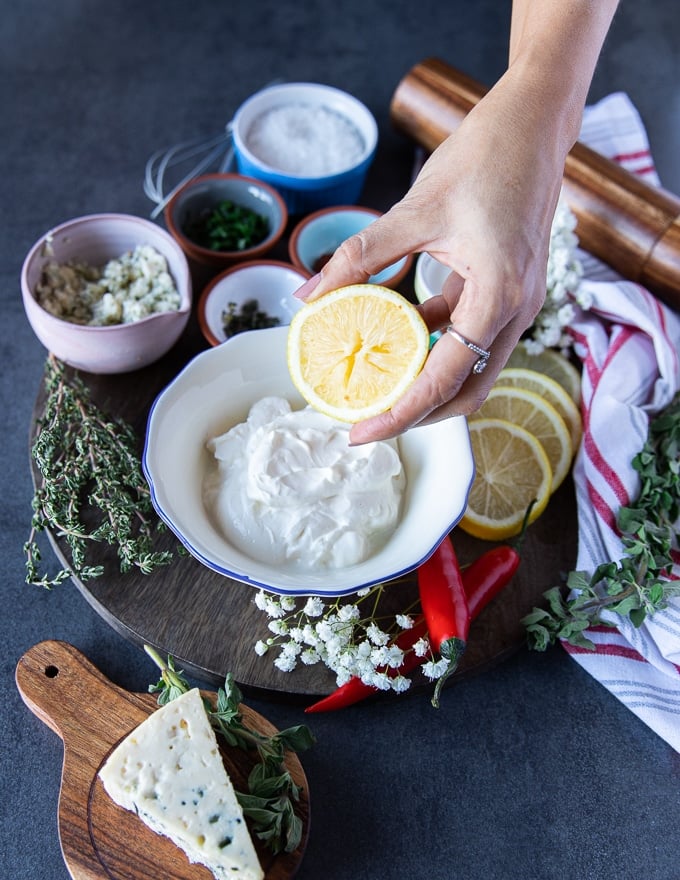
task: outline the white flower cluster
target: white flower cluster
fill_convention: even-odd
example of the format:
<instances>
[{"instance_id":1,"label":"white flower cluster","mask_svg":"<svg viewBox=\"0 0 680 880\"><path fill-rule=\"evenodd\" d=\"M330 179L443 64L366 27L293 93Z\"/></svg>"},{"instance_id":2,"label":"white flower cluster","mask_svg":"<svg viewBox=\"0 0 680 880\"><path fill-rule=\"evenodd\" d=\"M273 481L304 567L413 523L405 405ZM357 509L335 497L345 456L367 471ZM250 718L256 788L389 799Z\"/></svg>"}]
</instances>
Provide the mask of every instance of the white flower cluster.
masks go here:
<instances>
[{"instance_id":1,"label":"white flower cluster","mask_svg":"<svg viewBox=\"0 0 680 880\"><path fill-rule=\"evenodd\" d=\"M574 318L577 305L586 311L591 305L590 299L581 288L580 284L584 269L577 255L578 239L575 233L576 217L562 198L558 202L552 225L547 272L546 298L543 306L532 326L529 337L523 342L529 354L538 354L546 348L556 348L566 355L573 341L566 329Z\"/></svg>"},{"instance_id":2,"label":"white flower cluster","mask_svg":"<svg viewBox=\"0 0 680 880\"><path fill-rule=\"evenodd\" d=\"M386 622L371 615L362 617L361 604L370 597L370 606L374 611L382 589L381 585L357 592L355 601L342 603L336 597L327 605L321 597L314 596L306 598L304 606L299 610L294 597L273 595L261 589L255 596L255 605L269 616L268 627L272 635L265 640L259 640L255 645L255 652L261 656L273 650L277 651L273 664L282 672L294 671L299 661L307 666L322 662L335 674L337 687L354 677L379 690L390 690L400 693L408 689L412 681L399 671L406 653L394 642L399 633L412 628L415 622L409 614L396 614ZM423 660L422 671L430 679L440 678L446 668L446 661ZM420 659L430 655L430 646L427 638L419 638L411 648Z\"/></svg>"}]
</instances>

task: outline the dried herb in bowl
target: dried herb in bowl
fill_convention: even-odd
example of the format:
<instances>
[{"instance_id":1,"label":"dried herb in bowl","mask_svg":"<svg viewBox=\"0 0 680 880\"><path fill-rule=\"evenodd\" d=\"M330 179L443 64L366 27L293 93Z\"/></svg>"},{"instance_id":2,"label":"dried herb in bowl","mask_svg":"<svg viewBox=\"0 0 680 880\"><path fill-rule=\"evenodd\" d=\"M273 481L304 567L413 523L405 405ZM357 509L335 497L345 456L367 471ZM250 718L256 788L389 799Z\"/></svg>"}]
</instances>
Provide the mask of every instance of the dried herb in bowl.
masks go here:
<instances>
[{"instance_id":1,"label":"dried herb in bowl","mask_svg":"<svg viewBox=\"0 0 680 880\"><path fill-rule=\"evenodd\" d=\"M223 329L227 338L248 330L271 328L280 325L279 317L269 315L266 311L260 309L258 299L249 299L244 302L238 311L236 303L230 302L222 314Z\"/></svg>"},{"instance_id":2,"label":"dried herb in bowl","mask_svg":"<svg viewBox=\"0 0 680 880\"><path fill-rule=\"evenodd\" d=\"M204 210L196 217L185 224L184 232L196 244L212 251L243 251L255 246L264 240L269 233L269 223L267 218L248 208L229 200L222 200L214 208Z\"/></svg>"}]
</instances>

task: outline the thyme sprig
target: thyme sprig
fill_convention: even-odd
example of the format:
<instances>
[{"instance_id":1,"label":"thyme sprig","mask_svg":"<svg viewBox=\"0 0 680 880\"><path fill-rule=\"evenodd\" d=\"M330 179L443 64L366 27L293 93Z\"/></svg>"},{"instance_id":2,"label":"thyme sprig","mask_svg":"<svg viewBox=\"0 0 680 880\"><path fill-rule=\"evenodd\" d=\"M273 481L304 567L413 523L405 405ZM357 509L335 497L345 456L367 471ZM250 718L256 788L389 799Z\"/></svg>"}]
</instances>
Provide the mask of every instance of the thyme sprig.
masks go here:
<instances>
[{"instance_id":1,"label":"thyme sprig","mask_svg":"<svg viewBox=\"0 0 680 880\"><path fill-rule=\"evenodd\" d=\"M163 527L153 510L149 488L142 474L135 435L131 427L121 419L110 419L94 404L84 383L75 375L69 379L61 362L51 354L47 359L45 375L46 401L31 451L39 475L32 503L33 513L29 537L24 546L26 561L26 582L50 589L75 573L83 580L99 577L105 568L88 563L88 550L93 543L104 542L116 548L122 573L136 567L146 575L158 566L169 563L173 556L171 551L153 551L153 533ZM72 563L51 577L40 572L41 553L36 541L37 534L47 529L66 540ZM85 509L95 514L96 522L89 528L83 522Z\"/></svg>"},{"instance_id":2,"label":"thyme sprig","mask_svg":"<svg viewBox=\"0 0 680 880\"><path fill-rule=\"evenodd\" d=\"M593 624L614 625L608 620L603 620L601 614L606 611L626 617L636 626L640 626L647 616L665 608L671 596L680 595L680 580L670 579L673 562L672 551L676 550L680 525L680 393L668 407L651 420L645 445L632 461L632 466L640 476L640 491L634 503L618 510L617 521L625 554L621 560L600 564L593 572L573 571L567 577L566 585L569 591L566 597L557 585L544 594L548 604L548 609L535 608L523 619L530 647L542 651L559 639L593 651L595 645L584 633Z\"/></svg>"},{"instance_id":3,"label":"thyme sprig","mask_svg":"<svg viewBox=\"0 0 680 880\"><path fill-rule=\"evenodd\" d=\"M242 695L231 673L227 673L224 688L218 688L215 706L205 698L204 703L209 720L216 731L228 745L257 755L258 759L248 777L248 793L235 792L245 815L251 820L256 835L275 853L296 851L302 839L302 821L295 811L295 803L300 799L300 789L284 765L285 751L301 752L311 747L315 741L313 734L304 724L282 730L270 737L250 728L244 723L240 706ZM149 692L156 693L159 705L164 705L188 691L191 686L169 655L166 663L153 648L145 644L145 650L162 672L158 683L149 686Z\"/></svg>"}]
</instances>

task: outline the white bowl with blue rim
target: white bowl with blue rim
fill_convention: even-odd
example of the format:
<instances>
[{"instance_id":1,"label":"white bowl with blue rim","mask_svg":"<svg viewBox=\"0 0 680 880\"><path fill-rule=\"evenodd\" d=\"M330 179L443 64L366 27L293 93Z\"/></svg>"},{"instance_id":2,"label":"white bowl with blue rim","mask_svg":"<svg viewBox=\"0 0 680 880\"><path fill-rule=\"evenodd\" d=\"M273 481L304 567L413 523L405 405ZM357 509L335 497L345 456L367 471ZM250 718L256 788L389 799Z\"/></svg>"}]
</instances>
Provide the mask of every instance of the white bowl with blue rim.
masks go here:
<instances>
[{"instance_id":1,"label":"white bowl with blue rim","mask_svg":"<svg viewBox=\"0 0 680 880\"><path fill-rule=\"evenodd\" d=\"M295 266L311 274L316 274L339 245L347 239L363 230L381 216L380 211L366 207L346 205L321 209L303 218L292 230L288 245L290 259ZM409 271L413 262L413 255L409 254L372 275L367 281L389 287L396 287Z\"/></svg>"},{"instance_id":2,"label":"white bowl with blue rim","mask_svg":"<svg viewBox=\"0 0 680 880\"><path fill-rule=\"evenodd\" d=\"M328 85L306 82L294 82L270 86L255 93L238 108L230 125L238 173L265 181L280 193L290 214L304 214L333 204L351 204L358 201L377 148L378 132L375 118L365 105L351 94Z\"/></svg>"},{"instance_id":3,"label":"white bowl with blue rim","mask_svg":"<svg viewBox=\"0 0 680 880\"><path fill-rule=\"evenodd\" d=\"M142 461L154 506L167 525L196 559L219 575L276 593L295 595L347 595L374 584L390 581L412 571L425 561L463 515L475 471L466 420L461 415L413 429L398 438L398 448L407 480L399 521L383 545L363 562L344 568L306 569L298 563L271 565L237 547L226 536L212 516L205 492L217 466L207 443L245 420L253 404L267 396L284 397L295 410L306 405L291 382L286 363L287 326L241 333L195 357L159 395L150 412Z\"/></svg>"}]
</instances>

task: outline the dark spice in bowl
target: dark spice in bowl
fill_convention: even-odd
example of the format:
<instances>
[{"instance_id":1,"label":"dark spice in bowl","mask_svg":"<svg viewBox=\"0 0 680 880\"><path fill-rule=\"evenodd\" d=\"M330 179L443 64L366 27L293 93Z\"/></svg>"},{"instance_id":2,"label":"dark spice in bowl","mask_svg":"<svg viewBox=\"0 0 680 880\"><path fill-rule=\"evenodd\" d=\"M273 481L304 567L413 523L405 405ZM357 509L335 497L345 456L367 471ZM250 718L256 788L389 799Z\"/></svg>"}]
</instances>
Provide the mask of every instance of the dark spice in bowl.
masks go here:
<instances>
[{"instance_id":1,"label":"dark spice in bowl","mask_svg":"<svg viewBox=\"0 0 680 880\"><path fill-rule=\"evenodd\" d=\"M235 303L230 302L222 315L224 331L227 338L248 330L253 330L274 327L280 324L280 318L268 314L259 308L259 303L257 299L251 299L244 302L238 311Z\"/></svg>"},{"instance_id":2,"label":"dark spice in bowl","mask_svg":"<svg viewBox=\"0 0 680 880\"><path fill-rule=\"evenodd\" d=\"M196 245L215 251L241 251L254 247L265 239L269 233L269 222L266 218L252 210L229 200L222 200L214 208L201 211L199 215L186 221L183 231Z\"/></svg>"}]
</instances>

